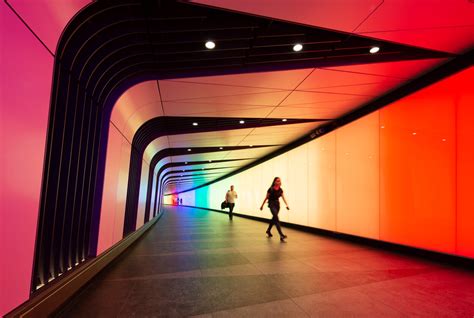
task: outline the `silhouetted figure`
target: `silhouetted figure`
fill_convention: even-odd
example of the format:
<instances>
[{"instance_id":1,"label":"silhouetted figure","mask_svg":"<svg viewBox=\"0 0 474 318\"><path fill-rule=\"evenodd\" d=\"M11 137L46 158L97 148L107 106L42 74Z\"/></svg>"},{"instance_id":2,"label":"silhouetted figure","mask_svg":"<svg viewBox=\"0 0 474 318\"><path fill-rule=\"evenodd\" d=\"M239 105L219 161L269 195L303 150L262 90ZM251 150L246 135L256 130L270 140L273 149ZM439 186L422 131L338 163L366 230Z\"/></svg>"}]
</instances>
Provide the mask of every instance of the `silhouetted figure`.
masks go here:
<instances>
[{"instance_id":1,"label":"silhouetted figure","mask_svg":"<svg viewBox=\"0 0 474 318\"><path fill-rule=\"evenodd\" d=\"M284 243L284 239L288 237L282 232L279 220L278 215L280 208L280 204L279 199L281 196L286 206L286 209L289 210L287 202L284 196L283 190L281 187L281 181L279 177L275 177L271 186L268 190L265 198L260 208L262 210L265 203L268 199L268 206L273 216L273 217L270 221L270 223L266 233L268 237L272 237L271 230L274 224L275 225L280 235L280 240Z\"/></svg>"},{"instance_id":2,"label":"silhouetted figure","mask_svg":"<svg viewBox=\"0 0 474 318\"><path fill-rule=\"evenodd\" d=\"M235 186L231 185L230 190L228 190L226 194L225 201L227 202L229 209L229 219L232 220L233 218L233 210L235 206L235 200L238 197L236 191L234 191L234 187Z\"/></svg>"},{"instance_id":3,"label":"silhouetted figure","mask_svg":"<svg viewBox=\"0 0 474 318\"><path fill-rule=\"evenodd\" d=\"M181 206L183 203L183 199L181 198L179 200Z\"/></svg>"}]
</instances>

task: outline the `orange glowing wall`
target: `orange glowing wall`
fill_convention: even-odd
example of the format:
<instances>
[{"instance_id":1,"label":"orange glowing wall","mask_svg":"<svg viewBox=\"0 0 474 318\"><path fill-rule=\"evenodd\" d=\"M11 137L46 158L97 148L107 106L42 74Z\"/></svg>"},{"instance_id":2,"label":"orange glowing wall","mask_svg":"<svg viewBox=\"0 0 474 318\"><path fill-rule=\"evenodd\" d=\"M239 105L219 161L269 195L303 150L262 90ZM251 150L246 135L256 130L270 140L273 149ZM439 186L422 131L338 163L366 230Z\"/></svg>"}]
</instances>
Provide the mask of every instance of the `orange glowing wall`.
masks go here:
<instances>
[{"instance_id":1,"label":"orange glowing wall","mask_svg":"<svg viewBox=\"0 0 474 318\"><path fill-rule=\"evenodd\" d=\"M232 177L193 192L197 206L219 209L219 205L229 184L235 184L239 197L234 211L242 214L270 218L268 211L259 212L258 208L273 177L278 176L282 178L284 191L292 209L289 213L284 209L280 212L281 220L289 222L451 254L474 258L474 201L471 196L474 189L474 94L474 68L472 67L421 90L317 139Z\"/></svg>"},{"instance_id":2,"label":"orange glowing wall","mask_svg":"<svg viewBox=\"0 0 474 318\"><path fill-rule=\"evenodd\" d=\"M377 111L371 114L335 131L336 140L336 231L372 238L379 238L379 163L378 159L379 151L379 136L378 131L379 115Z\"/></svg>"},{"instance_id":3,"label":"orange glowing wall","mask_svg":"<svg viewBox=\"0 0 474 318\"><path fill-rule=\"evenodd\" d=\"M381 171L381 202L380 217L381 239L387 241L450 253L455 253L455 207L456 203L455 190L456 176L455 147L456 143L455 128L455 107L450 88L443 82L420 91L405 98L380 111Z\"/></svg>"}]
</instances>

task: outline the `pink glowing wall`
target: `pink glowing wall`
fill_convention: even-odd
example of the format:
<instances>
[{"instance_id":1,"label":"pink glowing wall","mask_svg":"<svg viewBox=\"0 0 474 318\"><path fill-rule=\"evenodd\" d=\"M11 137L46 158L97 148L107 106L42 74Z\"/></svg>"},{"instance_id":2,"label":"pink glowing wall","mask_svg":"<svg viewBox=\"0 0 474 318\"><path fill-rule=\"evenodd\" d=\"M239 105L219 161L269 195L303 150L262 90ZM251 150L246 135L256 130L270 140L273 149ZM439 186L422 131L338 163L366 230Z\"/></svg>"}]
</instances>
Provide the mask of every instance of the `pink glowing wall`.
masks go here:
<instances>
[{"instance_id":1,"label":"pink glowing wall","mask_svg":"<svg viewBox=\"0 0 474 318\"><path fill-rule=\"evenodd\" d=\"M4 314L29 298L29 294L39 203L51 86L53 65L53 58L41 44L2 1L0 5L1 46L0 99L0 139L2 151L0 155L0 261L1 288L2 292L0 299L0 315Z\"/></svg>"},{"instance_id":2,"label":"pink glowing wall","mask_svg":"<svg viewBox=\"0 0 474 318\"><path fill-rule=\"evenodd\" d=\"M97 253L101 253L122 239L124 222L125 208L128 180L131 149L131 145L115 127L111 125L109 131L106 160L107 161L104 179L104 187L99 228L98 246Z\"/></svg>"}]
</instances>

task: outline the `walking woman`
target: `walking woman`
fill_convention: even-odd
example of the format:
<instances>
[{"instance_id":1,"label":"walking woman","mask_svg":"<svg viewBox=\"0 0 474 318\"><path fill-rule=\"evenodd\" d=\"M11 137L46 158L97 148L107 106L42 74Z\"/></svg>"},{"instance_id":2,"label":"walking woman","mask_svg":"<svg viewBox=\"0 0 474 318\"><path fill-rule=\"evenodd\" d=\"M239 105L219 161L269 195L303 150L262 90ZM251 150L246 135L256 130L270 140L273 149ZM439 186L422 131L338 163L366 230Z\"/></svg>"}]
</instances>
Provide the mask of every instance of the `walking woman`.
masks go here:
<instances>
[{"instance_id":1,"label":"walking woman","mask_svg":"<svg viewBox=\"0 0 474 318\"><path fill-rule=\"evenodd\" d=\"M281 196L286 206L286 209L289 210L287 202L284 196L283 190L281 187L281 180L279 177L275 177L271 186L268 190L265 198L260 208L262 210L265 203L268 199L268 206L273 216L273 217L270 221L270 223L266 233L268 237L272 237L271 230L274 224L275 225L280 235L280 240L284 243L284 239L288 237L282 233L280 224L279 220L278 215L280 208L280 204L279 199Z\"/></svg>"}]
</instances>

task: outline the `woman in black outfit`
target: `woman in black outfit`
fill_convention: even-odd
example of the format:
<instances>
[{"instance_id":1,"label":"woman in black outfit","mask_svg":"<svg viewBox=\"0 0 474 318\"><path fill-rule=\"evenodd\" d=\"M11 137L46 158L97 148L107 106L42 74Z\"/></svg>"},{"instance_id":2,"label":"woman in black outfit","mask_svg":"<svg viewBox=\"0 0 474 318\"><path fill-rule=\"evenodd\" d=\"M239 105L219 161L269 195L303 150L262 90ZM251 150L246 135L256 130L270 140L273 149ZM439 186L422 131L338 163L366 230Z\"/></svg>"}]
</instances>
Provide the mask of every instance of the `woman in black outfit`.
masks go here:
<instances>
[{"instance_id":1,"label":"woman in black outfit","mask_svg":"<svg viewBox=\"0 0 474 318\"><path fill-rule=\"evenodd\" d=\"M286 209L289 210L289 208L284 195L283 191L281 187L281 181L279 177L275 177L273 181L272 186L268 189L267 194L260 208L262 210L265 203L268 199L268 205L273 216L273 217L270 221L270 223L266 233L268 237L272 237L271 230L274 224L275 225L280 235L280 240L284 243L284 239L288 237L282 233L280 224L279 220L278 215L280 208L280 204L279 199L281 196L286 206Z\"/></svg>"}]
</instances>

